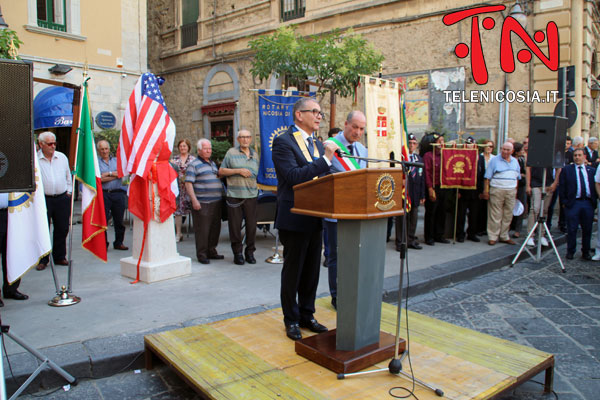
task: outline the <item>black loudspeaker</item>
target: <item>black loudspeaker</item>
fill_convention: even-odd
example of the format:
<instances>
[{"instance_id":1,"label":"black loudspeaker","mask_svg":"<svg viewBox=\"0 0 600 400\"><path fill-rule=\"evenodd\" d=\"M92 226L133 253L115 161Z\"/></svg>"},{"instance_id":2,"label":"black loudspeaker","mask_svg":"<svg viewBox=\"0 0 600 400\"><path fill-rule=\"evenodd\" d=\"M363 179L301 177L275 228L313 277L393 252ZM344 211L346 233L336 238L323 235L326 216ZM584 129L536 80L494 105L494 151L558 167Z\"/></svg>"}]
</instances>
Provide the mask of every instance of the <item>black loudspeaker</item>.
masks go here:
<instances>
[{"instance_id":1,"label":"black loudspeaker","mask_svg":"<svg viewBox=\"0 0 600 400\"><path fill-rule=\"evenodd\" d=\"M33 92L33 64L28 62L2 59L0 63L0 192L22 192L35 190L33 148L32 114Z\"/></svg>"},{"instance_id":2,"label":"black loudspeaker","mask_svg":"<svg viewBox=\"0 0 600 400\"><path fill-rule=\"evenodd\" d=\"M534 116L530 118L529 135L529 142L527 158L527 166L534 167L542 167L563 168L565 159L565 144L568 118L552 116Z\"/></svg>"}]
</instances>

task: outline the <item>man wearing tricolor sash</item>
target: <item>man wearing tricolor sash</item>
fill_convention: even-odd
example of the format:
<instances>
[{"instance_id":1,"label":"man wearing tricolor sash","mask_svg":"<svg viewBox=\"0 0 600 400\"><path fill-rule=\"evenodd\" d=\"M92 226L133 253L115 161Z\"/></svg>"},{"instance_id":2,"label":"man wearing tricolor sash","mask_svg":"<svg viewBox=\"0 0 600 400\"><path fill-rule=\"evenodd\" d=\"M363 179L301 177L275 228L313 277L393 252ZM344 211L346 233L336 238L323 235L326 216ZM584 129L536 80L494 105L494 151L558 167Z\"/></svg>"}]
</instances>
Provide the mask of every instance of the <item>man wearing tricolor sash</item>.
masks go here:
<instances>
[{"instance_id":1,"label":"man wearing tricolor sash","mask_svg":"<svg viewBox=\"0 0 600 400\"><path fill-rule=\"evenodd\" d=\"M322 244L322 224L320 218L291 213L291 209L294 205L294 195L293 186L329 173L334 153L339 147L333 142L322 143L315 139L314 131L318 131L323 115L319 104L313 98L302 98L295 103L293 108L294 124L288 130L273 141L272 158L277 175L277 211L275 223L283 248L284 262L282 270L280 294L286 334L291 340L298 340L302 337L300 327L319 333L327 331L326 327L318 323L314 317L316 292L319 279L320 260Z\"/></svg>"},{"instance_id":2,"label":"man wearing tricolor sash","mask_svg":"<svg viewBox=\"0 0 600 400\"><path fill-rule=\"evenodd\" d=\"M344 157L346 155L361 157L368 157L367 150L360 142L365 130L366 122L366 117L361 111L352 111L348 115L344 125L344 130L328 140L333 142L339 146L342 157L337 154L334 156L330 170L333 173L345 172L367 167L367 161L352 158ZM329 251L327 258L328 276L330 293L332 298L331 303L337 310L337 220L325 218L324 223Z\"/></svg>"}]
</instances>

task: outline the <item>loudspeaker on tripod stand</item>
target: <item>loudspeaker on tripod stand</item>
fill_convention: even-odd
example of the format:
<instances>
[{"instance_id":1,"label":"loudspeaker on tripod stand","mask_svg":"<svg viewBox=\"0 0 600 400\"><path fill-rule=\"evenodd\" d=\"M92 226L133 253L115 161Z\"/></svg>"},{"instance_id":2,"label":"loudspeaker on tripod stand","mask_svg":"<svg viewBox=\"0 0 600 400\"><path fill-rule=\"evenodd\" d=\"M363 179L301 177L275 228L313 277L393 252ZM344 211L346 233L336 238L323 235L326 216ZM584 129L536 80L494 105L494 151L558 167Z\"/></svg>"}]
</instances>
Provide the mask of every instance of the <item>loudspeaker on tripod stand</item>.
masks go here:
<instances>
[{"instance_id":1,"label":"loudspeaker on tripod stand","mask_svg":"<svg viewBox=\"0 0 600 400\"><path fill-rule=\"evenodd\" d=\"M33 88L33 63L14 60L0 60L0 192L18 192L35 190L34 174L32 118Z\"/></svg>"},{"instance_id":2,"label":"loudspeaker on tripod stand","mask_svg":"<svg viewBox=\"0 0 600 400\"><path fill-rule=\"evenodd\" d=\"M527 157L527 166L534 167L547 167L560 168L564 167L565 145L568 118L552 116L533 116L530 118L529 131L529 149Z\"/></svg>"}]
</instances>

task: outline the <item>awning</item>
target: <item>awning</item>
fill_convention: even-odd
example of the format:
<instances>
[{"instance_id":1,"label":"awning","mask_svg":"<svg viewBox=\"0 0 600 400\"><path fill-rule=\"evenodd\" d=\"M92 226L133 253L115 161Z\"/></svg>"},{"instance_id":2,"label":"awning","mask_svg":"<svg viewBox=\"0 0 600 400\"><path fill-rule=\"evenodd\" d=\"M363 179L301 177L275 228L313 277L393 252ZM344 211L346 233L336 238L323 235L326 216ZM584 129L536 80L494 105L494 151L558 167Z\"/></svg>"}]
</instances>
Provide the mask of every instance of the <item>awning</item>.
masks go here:
<instances>
[{"instance_id":1,"label":"awning","mask_svg":"<svg viewBox=\"0 0 600 400\"><path fill-rule=\"evenodd\" d=\"M72 89L60 86L53 86L44 89L38 93L33 102L34 129L44 129L56 127L71 127L73 123L73 114L72 107L74 90Z\"/></svg>"},{"instance_id":2,"label":"awning","mask_svg":"<svg viewBox=\"0 0 600 400\"><path fill-rule=\"evenodd\" d=\"M237 104L236 102L230 102L226 103L212 104L201 107L202 114L207 114L212 116L217 115L224 115L233 113Z\"/></svg>"}]
</instances>

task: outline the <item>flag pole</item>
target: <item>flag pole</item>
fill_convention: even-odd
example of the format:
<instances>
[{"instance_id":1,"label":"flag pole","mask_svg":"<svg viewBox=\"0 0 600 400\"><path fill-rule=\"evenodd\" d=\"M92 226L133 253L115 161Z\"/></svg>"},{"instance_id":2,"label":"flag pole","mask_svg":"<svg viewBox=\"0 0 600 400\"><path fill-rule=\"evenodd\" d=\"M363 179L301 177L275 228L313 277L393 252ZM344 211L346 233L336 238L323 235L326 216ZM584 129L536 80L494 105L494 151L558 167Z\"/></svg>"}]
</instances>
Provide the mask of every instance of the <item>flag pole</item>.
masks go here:
<instances>
[{"instance_id":1,"label":"flag pole","mask_svg":"<svg viewBox=\"0 0 600 400\"><path fill-rule=\"evenodd\" d=\"M75 177L72 173L72 182L71 205L69 223L69 236L68 259L67 286L63 285L61 286L60 290L57 290L57 296L53 297L48 303L48 305L56 307L62 307L77 304L81 301L81 298L77 296L71 295L72 291L72 263L73 265L72 256L72 234L74 202L74 197L76 181ZM76 161L79 149L79 141L80 129L78 128L75 158ZM81 107L85 89L80 94L79 105ZM80 127L81 121L82 113L79 113L78 127ZM83 86L85 87L89 79L89 77L84 80Z\"/></svg>"}]
</instances>

